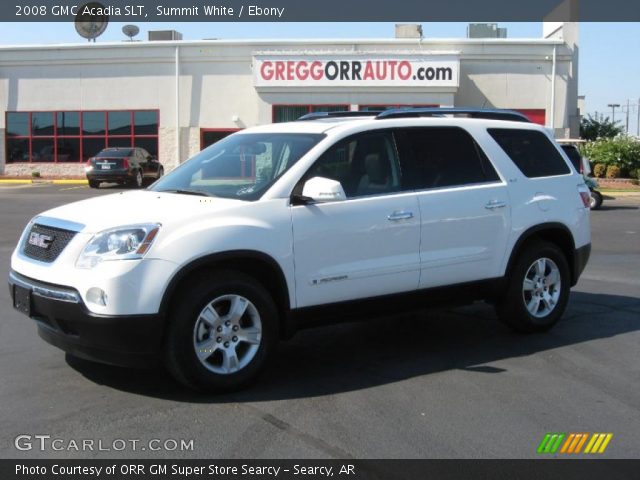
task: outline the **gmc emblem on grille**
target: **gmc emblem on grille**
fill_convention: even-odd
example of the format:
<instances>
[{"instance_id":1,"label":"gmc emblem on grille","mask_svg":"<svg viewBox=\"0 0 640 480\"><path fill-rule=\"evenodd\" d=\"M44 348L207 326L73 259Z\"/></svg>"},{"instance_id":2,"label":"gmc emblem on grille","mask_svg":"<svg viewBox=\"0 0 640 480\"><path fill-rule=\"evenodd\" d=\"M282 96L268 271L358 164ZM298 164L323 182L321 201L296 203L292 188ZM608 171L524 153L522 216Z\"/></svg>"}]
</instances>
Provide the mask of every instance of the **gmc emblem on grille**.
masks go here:
<instances>
[{"instance_id":1,"label":"gmc emblem on grille","mask_svg":"<svg viewBox=\"0 0 640 480\"><path fill-rule=\"evenodd\" d=\"M55 237L35 232L31 232L29 236L28 243L35 246L45 249L48 249L51 245Z\"/></svg>"}]
</instances>

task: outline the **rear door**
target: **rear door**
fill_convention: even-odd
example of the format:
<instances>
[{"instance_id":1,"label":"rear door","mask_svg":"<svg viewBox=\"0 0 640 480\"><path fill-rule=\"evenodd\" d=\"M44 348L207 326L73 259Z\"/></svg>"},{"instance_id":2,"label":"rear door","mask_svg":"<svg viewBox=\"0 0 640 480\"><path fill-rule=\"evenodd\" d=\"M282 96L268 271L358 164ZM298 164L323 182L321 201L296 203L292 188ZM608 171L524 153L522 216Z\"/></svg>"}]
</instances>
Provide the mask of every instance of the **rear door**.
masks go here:
<instances>
[{"instance_id":1,"label":"rear door","mask_svg":"<svg viewBox=\"0 0 640 480\"><path fill-rule=\"evenodd\" d=\"M480 147L466 130L458 127L419 127L399 130L396 135L401 149L401 155L413 161L414 178L421 215L421 232L420 255L421 272L419 284L420 288L426 288L467 282L501 276L500 271L511 224L508 188Z\"/></svg>"},{"instance_id":2,"label":"rear door","mask_svg":"<svg viewBox=\"0 0 640 480\"><path fill-rule=\"evenodd\" d=\"M305 180L316 177L329 178L340 182L347 196L347 200L307 205L292 205L291 210L293 229L297 307L303 307L414 290L418 287L419 270L420 215L416 194L406 189L392 133L381 131L355 135L330 148L310 169L294 191L300 193Z\"/></svg>"}]
</instances>

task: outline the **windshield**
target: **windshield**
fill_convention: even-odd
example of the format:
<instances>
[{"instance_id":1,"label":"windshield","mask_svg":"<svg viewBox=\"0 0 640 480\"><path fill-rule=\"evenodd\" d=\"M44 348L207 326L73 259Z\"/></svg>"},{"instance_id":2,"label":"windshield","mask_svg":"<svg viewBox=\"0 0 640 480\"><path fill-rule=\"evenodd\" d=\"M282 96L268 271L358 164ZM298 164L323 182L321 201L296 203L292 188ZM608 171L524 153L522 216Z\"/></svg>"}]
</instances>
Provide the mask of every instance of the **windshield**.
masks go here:
<instances>
[{"instance_id":1,"label":"windshield","mask_svg":"<svg viewBox=\"0 0 640 480\"><path fill-rule=\"evenodd\" d=\"M239 133L230 136L208 147L151 186L149 190L189 194L203 195L246 200L257 200L284 173L325 136L321 134L299 134L277 133L249 134Z\"/></svg>"}]
</instances>

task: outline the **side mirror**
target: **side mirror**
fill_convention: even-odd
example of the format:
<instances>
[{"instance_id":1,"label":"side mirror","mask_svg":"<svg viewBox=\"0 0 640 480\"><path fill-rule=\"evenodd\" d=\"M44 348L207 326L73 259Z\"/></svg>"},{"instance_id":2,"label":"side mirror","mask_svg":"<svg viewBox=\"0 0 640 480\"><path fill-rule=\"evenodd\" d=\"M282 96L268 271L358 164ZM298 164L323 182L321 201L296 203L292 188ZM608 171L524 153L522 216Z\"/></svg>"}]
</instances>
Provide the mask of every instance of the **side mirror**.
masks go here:
<instances>
[{"instance_id":1,"label":"side mirror","mask_svg":"<svg viewBox=\"0 0 640 480\"><path fill-rule=\"evenodd\" d=\"M322 177L314 177L305 182L303 189L302 196L310 199L315 202L320 203L346 200L346 196L342 185L337 181Z\"/></svg>"}]
</instances>

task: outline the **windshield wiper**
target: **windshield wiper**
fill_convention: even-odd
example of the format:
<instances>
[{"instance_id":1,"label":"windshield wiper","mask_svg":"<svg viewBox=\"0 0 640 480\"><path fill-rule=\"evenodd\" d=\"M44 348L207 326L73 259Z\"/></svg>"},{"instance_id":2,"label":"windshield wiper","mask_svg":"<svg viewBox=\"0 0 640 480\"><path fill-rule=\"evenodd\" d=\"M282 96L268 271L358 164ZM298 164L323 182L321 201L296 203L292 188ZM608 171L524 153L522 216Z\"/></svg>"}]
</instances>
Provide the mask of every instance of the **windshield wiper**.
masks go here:
<instances>
[{"instance_id":1,"label":"windshield wiper","mask_svg":"<svg viewBox=\"0 0 640 480\"><path fill-rule=\"evenodd\" d=\"M204 191L199 190L179 189L169 189L167 190L159 190L159 192L168 193L173 193L189 195L205 196L209 197L213 197L214 195Z\"/></svg>"}]
</instances>

